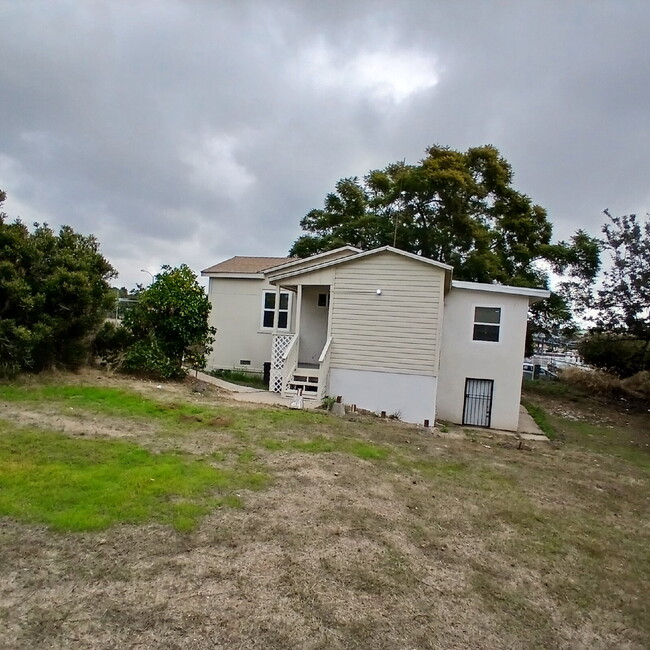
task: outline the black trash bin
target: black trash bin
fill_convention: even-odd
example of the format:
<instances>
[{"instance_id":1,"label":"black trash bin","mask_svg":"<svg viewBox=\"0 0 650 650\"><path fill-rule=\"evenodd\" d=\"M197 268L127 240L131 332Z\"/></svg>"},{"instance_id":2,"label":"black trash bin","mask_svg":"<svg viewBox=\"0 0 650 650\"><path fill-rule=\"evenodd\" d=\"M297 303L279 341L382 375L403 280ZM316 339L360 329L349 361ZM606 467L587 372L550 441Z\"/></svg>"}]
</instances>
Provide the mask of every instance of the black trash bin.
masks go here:
<instances>
[{"instance_id":1,"label":"black trash bin","mask_svg":"<svg viewBox=\"0 0 650 650\"><path fill-rule=\"evenodd\" d=\"M266 385L269 385L270 381L271 362L264 362L263 365L263 380Z\"/></svg>"}]
</instances>

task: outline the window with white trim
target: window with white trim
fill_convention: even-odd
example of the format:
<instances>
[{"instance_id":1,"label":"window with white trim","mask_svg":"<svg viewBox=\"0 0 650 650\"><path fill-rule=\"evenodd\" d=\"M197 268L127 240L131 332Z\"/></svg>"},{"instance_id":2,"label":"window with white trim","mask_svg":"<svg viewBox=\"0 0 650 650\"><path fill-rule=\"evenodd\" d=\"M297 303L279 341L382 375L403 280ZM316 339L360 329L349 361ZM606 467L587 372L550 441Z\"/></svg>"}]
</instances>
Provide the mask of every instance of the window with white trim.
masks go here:
<instances>
[{"instance_id":1,"label":"window with white trim","mask_svg":"<svg viewBox=\"0 0 650 650\"><path fill-rule=\"evenodd\" d=\"M479 341L499 342L500 328L501 308L491 307L475 307L473 334L473 340Z\"/></svg>"},{"instance_id":2,"label":"window with white trim","mask_svg":"<svg viewBox=\"0 0 650 650\"><path fill-rule=\"evenodd\" d=\"M276 295L276 291L263 291L262 316L262 321L261 325L263 329L274 329L274 324ZM290 301L290 296L289 292L282 291L279 295L278 316L277 328L280 330L289 330L289 325Z\"/></svg>"}]
</instances>

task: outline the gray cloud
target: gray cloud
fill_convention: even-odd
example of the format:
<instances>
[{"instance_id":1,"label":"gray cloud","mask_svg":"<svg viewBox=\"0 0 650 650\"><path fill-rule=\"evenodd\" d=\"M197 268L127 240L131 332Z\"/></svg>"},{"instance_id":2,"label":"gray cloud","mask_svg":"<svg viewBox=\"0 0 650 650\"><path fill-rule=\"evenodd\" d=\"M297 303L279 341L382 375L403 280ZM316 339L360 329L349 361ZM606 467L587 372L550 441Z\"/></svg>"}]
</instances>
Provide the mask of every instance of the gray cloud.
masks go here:
<instances>
[{"instance_id":1,"label":"gray cloud","mask_svg":"<svg viewBox=\"0 0 650 650\"><path fill-rule=\"evenodd\" d=\"M513 165L516 186L548 209L558 236L566 237L579 226L597 233L605 206L617 213L650 209L647 114L650 85L646 39L650 5L641 1L432 3L428 1L376 2L59 2L5 3L0 9L4 29L0 47L0 185L9 195L5 211L26 221L38 219L96 234L126 285L145 279L138 269L185 262L197 270L234 254L283 255L299 232L298 220L310 209L318 206L340 177L361 174L399 159L416 162L431 143L463 148L489 142L497 146Z\"/></svg>"}]
</instances>

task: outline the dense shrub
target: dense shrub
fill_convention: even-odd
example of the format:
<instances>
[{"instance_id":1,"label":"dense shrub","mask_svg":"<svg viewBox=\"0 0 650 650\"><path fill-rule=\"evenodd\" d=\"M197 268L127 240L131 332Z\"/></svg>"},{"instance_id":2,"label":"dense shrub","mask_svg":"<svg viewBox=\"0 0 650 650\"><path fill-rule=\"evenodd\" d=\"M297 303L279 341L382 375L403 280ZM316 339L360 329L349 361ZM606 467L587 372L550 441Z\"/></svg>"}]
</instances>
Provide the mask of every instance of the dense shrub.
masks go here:
<instances>
[{"instance_id":1,"label":"dense shrub","mask_svg":"<svg viewBox=\"0 0 650 650\"><path fill-rule=\"evenodd\" d=\"M205 356L210 352L215 330L209 326L208 320L211 307L210 302L203 289L198 283L194 274L185 264L175 268L164 266L151 285L139 294L138 301L125 316L123 323L132 340L124 352L124 369L131 372L143 372L165 379L176 379L185 376L184 364L198 369L205 367Z\"/></svg>"},{"instance_id":2,"label":"dense shrub","mask_svg":"<svg viewBox=\"0 0 650 650\"><path fill-rule=\"evenodd\" d=\"M125 352L132 340L130 333L127 329L120 324L116 324L110 321L106 321L98 331L93 342L92 350L95 358L99 358L101 364L110 368L116 368L121 366L124 360Z\"/></svg>"},{"instance_id":3,"label":"dense shrub","mask_svg":"<svg viewBox=\"0 0 650 650\"><path fill-rule=\"evenodd\" d=\"M650 401L650 372L643 371L625 379L621 379L615 375L601 370L589 370L578 368L565 368L560 373L560 382L572 388L578 388L590 395L594 395L612 399L627 398L625 399L639 400L646 403Z\"/></svg>"},{"instance_id":4,"label":"dense shrub","mask_svg":"<svg viewBox=\"0 0 650 650\"><path fill-rule=\"evenodd\" d=\"M627 394L641 400L645 400L646 404L650 404L650 371L643 371L621 381L621 385L626 394Z\"/></svg>"},{"instance_id":5,"label":"dense shrub","mask_svg":"<svg viewBox=\"0 0 650 650\"><path fill-rule=\"evenodd\" d=\"M163 350L158 340L153 338L136 341L129 346L125 353L122 368L128 372L141 373L165 380L179 379L185 376L185 372L180 364Z\"/></svg>"},{"instance_id":6,"label":"dense shrub","mask_svg":"<svg viewBox=\"0 0 650 650\"><path fill-rule=\"evenodd\" d=\"M102 322L105 311L113 302L108 281L117 274L100 252L98 242L91 236L84 236L64 225L56 235L48 226L36 224L32 231L19 221L9 223L5 214L0 212L0 374L7 376L26 370L36 371L55 366L75 368L87 361L93 334ZM5 193L0 191L0 207L5 197Z\"/></svg>"},{"instance_id":7,"label":"dense shrub","mask_svg":"<svg viewBox=\"0 0 650 650\"><path fill-rule=\"evenodd\" d=\"M622 378L629 377L643 371L650 370L650 341L638 339L626 334L602 333L595 333L583 339L578 346L578 350L581 356L586 363L595 367L617 375Z\"/></svg>"}]
</instances>

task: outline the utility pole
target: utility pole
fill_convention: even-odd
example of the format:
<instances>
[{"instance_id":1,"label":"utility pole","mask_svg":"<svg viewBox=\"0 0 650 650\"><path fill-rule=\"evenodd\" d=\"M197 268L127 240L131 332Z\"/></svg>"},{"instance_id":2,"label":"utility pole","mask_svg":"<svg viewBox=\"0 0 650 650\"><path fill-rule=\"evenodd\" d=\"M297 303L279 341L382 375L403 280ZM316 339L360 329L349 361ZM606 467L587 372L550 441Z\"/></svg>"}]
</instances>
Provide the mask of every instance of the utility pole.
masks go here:
<instances>
[{"instance_id":1,"label":"utility pole","mask_svg":"<svg viewBox=\"0 0 650 650\"><path fill-rule=\"evenodd\" d=\"M399 216L399 212L395 216L394 236L393 241L393 248L396 248L396 242L398 226ZM399 192L399 200L403 201L406 192L403 190ZM405 166L405 157L402 162L402 168L406 167ZM402 177L400 177L399 182L399 187L401 188Z\"/></svg>"}]
</instances>

